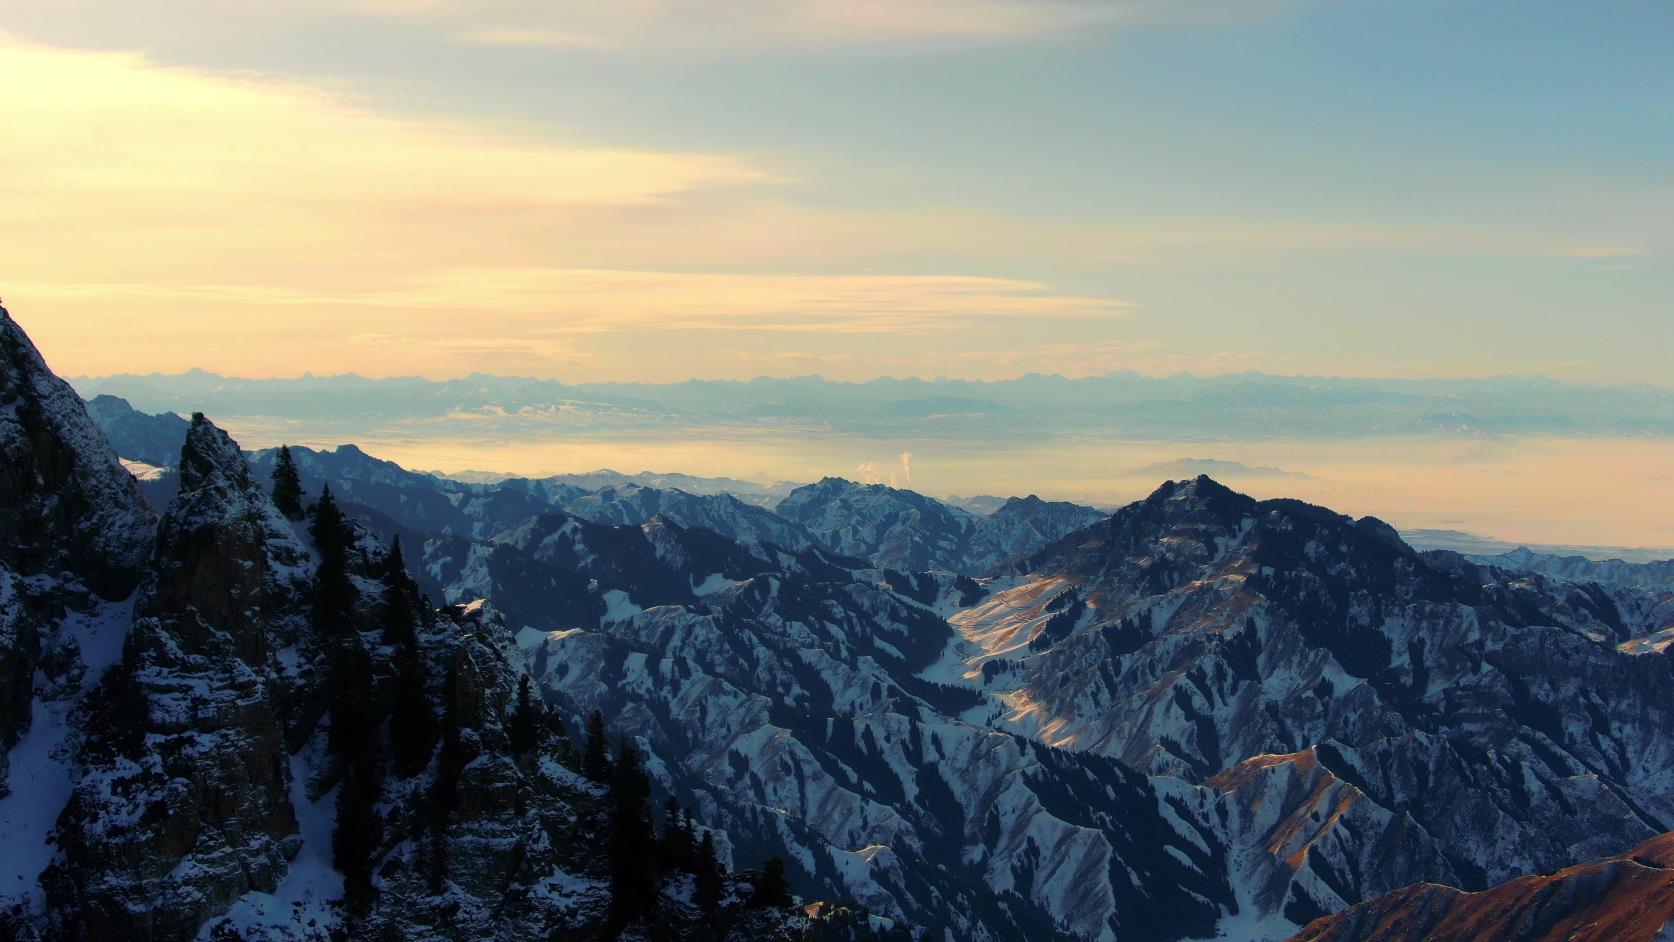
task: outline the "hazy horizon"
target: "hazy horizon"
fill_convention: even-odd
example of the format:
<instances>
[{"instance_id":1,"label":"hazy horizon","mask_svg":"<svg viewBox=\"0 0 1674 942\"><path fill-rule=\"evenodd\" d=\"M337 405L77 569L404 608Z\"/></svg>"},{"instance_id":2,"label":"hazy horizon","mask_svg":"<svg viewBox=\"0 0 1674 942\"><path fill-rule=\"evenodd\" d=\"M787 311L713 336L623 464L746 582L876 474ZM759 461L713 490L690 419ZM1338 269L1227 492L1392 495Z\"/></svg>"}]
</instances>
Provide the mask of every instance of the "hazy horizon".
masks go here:
<instances>
[{"instance_id":1,"label":"hazy horizon","mask_svg":"<svg viewBox=\"0 0 1674 942\"><path fill-rule=\"evenodd\" d=\"M615 465L794 479L886 469L911 451L916 483L933 493L1032 493L1108 504L1139 496L1149 468L1192 457L1292 472L1248 485L1398 522L1540 542L1674 546L1674 385L1666 361L1674 342L1674 78L1662 39L1674 32L1674 5L1641 0L1609 5L1291 0L935 0L594 4L513 0L317 0L281 6L199 0L0 1L0 81L41 92L0 101L9 144L0 158L0 293L59 371L153 411L204 409L253 441L353 442L414 467L543 473Z\"/></svg>"},{"instance_id":2,"label":"hazy horizon","mask_svg":"<svg viewBox=\"0 0 1674 942\"><path fill-rule=\"evenodd\" d=\"M998 384L1034 378L1046 378L1073 381L1129 376L1152 380L1191 379L1218 380L1248 377L1301 380L1383 383L1462 383L1519 380L1580 387L1644 388L1674 391L1674 377L1665 382L1646 381L1622 382L1572 380L1536 372L1509 372L1488 374L1426 375L1396 375L1275 372L1257 369L1216 372L1177 371L1156 373L1133 369L1114 369L1079 375L1036 370L984 378L969 378L940 375L882 374L858 378L838 378L815 372L780 374L763 373L740 378L675 377L656 380L616 380L596 381L570 380L563 377L485 371L381 374L361 369L330 373L309 371L263 375L232 375L201 365L168 372L137 373L125 371L101 374L64 373L65 378L73 382L97 382L123 378L181 378L199 374L240 382L279 382L301 380L361 379L375 382L409 380L432 382L462 382L481 378L581 386L639 385L664 386L694 383L739 384L774 382L815 381L841 385L863 385L887 382L937 384Z\"/></svg>"}]
</instances>

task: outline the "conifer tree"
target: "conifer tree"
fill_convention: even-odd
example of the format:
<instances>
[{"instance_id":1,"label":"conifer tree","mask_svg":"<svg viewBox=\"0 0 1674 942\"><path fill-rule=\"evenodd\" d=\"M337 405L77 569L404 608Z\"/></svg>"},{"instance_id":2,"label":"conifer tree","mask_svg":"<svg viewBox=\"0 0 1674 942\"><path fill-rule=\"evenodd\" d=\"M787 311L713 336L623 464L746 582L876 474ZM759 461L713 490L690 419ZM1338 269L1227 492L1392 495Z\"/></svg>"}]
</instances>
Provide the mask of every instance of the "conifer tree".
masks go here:
<instances>
[{"instance_id":1,"label":"conifer tree","mask_svg":"<svg viewBox=\"0 0 1674 942\"><path fill-rule=\"evenodd\" d=\"M657 875L654 867L646 865L654 859L655 843L649 805L650 780L643 768L643 761L637 749L625 739L621 742L612 771L610 790L610 839L609 843L612 924L620 928L649 917L654 909L657 897Z\"/></svg>"},{"instance_id":2,"label":"conifer tree","mask_svg":"<svg viewBox=\"0 0 1674 942\"><path fill-rule=\"evenodd\" d=\"M305 514L303 502L303 493L299 473L288 445L282 445L277 453L273 475L272 498L277 509L287 518L293 520L301 520Z\"/></svg>"},{"instance_id":3,"label":"conifer tree","mask_svg":"<svg viewBox=\"0 0 1674 942\"><path fill-rule=\"evenodd\" d=\"M537 713L532 701L530 677L526 673L520 679L517 703L509 734L511 748L515 758L521 759L531 751L537 743L539 729Z\"/></svg>"},{"instance_id":4,"label":"conifer tree","mask_svg":"<svg viewBox=\"0 0 1674 942\"><path fill-rule=\"evenodd\" d=\"M314 618L316 629L328 637L340 636L349 631L355 597L355 591L347 570L348 563L347 552L354 539L353 532L327 486L313 509L313 518L310 529L320 556L317 578Z\"/></svg>"},{"instance_id":5,"label":"conifer tree","mask_svg":"<svg viewBox=\"0 0 1674 942\"><path fill-rule=\"evenodd\" d=\"M396 774L407 779L424 769L430 759L437 735L437 721L428 696L422 657L414 628L417 613L414 601L416 590L406 572L401 556L401 546L398 536L393 543L385 575L386 597L382 635L386 641L398 645L397 668L391 693L391 756Z\"/></svg>"},{"instance_id":6,"label":"conifer tree","mask_svg":"<svg viewBox=\"0 0 1674 942\"><path fill-rule=\"evenodd\" d=\"M456 705L458 676L457 663L450 661L444 687L442 732L437 775L432 787L430 810L433 846L430 879L430 889L433 894L439 894L445 886L447 868L446 831L459 800L459 778L465 762L461 740L461 724Z\"/></svg>"},{"instance_id":7,"label":"conifer tree","mask_svg":"<svg viewBox=\"0 0 1674 942\"><path fill-rule=\"evenodd\" d=\"M378 734L381 721L372 698L373 680L370 658L357 641L350 640L339 646L329 678L331 717L329 744L341 771L333 845L333 863L345 878L345 898L352 910L363 911L373 900L372 872L376 850L382 838L382 827L376 809L382 786L382 760Z\"/></svg>"},{"instance_id":8,"label":"conifer tree","mask_svg":"<svg viewBox=\"0 0 1674 942\"><path fill-rule=\"evenodd\" d=\"M671 795L665 802L662 833L658 843L658 860L660 869L666 873L687 870L691 867L693 852L688 834L683 831L681 809L676 799Z\"/></svg>"},{"instance_id":9,"label":"conifer tree","mask_svg":"<svg viewBox=\"0 0 1674 942\"><path fill-rule=\"evenodd\" d=\"M416 641L414 626L416 615L414 600L416 589L406 571L400 539L397 535L393 539L385 574L386 592L382 635L386 642L410 646Z\"/></svg>"},{"instance_id":10,"label":"conifer tree","mask_svg":"<svg viewBox=\"0 0 1674 942\"><path fill-rule=\"evenodd\" d=\"M392 760L396 774L408 779L423 770L430 760L437 736L437 722L428 697L422 663L415 650L401 653L392 690L391 735Z\"/></svg>"},{"instance_id":11,"label":"conifer tree","mask_svg":"<svg viewBox=\"0 0 1674 942\"><path fill-rule=\"evenodd\" d=\"M608 752L608 745L602 712L596 710L588 716L586 725L583 764L583 775L596 782L603 782L609 777L610 767Z\"/></svg>"},{"instance_id":12,"label":"conifer tree","mask_svg":"<svg viewBox=\"0 0 1674 942\"><path fill-rule=\"evenodd\" d=\"M776 856L771 856L764 861L761 873L757 877L751 903L753 908L782 908L791 905L792 901L785 875L785 866L783 860Z\"/></svg>"},{"instance_id":13,"label":"conifer tree","mask_svg":"<svg viewBox=\"0 0 1674 942\"><path fill-rule=\"evenodd\" d=\"M706 831L695 849L694 872L696 878L695 901L703 913L712 916L719 910L724 890L723 872L717 855L712 832Z\"/></svg>"}]
</instances>

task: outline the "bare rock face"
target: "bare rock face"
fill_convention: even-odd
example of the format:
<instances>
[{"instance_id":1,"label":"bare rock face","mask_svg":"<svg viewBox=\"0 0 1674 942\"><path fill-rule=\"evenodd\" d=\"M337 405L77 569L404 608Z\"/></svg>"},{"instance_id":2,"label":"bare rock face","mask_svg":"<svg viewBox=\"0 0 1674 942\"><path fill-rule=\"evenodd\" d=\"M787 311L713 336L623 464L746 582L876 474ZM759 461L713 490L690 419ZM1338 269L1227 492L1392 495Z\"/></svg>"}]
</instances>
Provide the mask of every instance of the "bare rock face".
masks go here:
<instances>
[{"instance_id":1,"label":"bare rock face","mask_svg":"<svg viewBox=\"0 0 1674 942\"><path fill-rule=\"evenodd\" d=\"M1524 877L1482 892L1468 893L1449 887L1430 884L1408 887L1314 922L1294 938L1292 942L1472 942L1489 938L1509 942L1663 942L1674 937L1674 834L1660 836L1623 855L1579 865L1549 875Z\"/></svg>"},{"instance_id":2,"label":"bare rock face","mask_svg":"<svg viewBox=\"0 0 1674 942\"><path fill-rule=\"evenodd\" d=\"M285 714L300 677L287 677L277 654L288 649L294 662L306 622L309 554L256 484L235 443L201 416L195 417L181 456L182 494L161 521L154 566L144 585L120 668L95 700L94 709L108 710L116 728L88 737L85 772L63 816L58 840L64 856L47 886L64 931L83 938L184 938L249 890L272 891L285 872L297 827L291 800Z\"/></svg>"},{"instance_id":3,"label":"bare rock face","mask_svg":"<svg viewBox=\"0 0 1674 942\"><path fill-rule=\"evenodd\" d=\"M124 599L133 591L150 550L153 518L135 484L93 422L78 395L50 371L34 345L5 309L0 307L0 686L0 798L9 791L10 751L33 723L37 694L36 674L44 668L43 691L51 698L74 697L85 667L77 650L58 634L68 609L86 613L109 601Z\"/></svg>"},{"instance_id":4,"label":"bare rock face","mask_svg":"<svg viewBox=\"0 0 1674 942\"><path fill-rule=\"evenodd\" d=\"M608 904L604 856L596 838L602 825L603 792L560 762L561 741L547 736L525 756L514 753L509 726L517 704L521 660L501 617L487 604L445 610L421 633L421 647L444 733L458 742L458 755L438 761L417 775L388 783L390 812L381 856L378 903L362 928L363 935L421 939L520 939L582 937L602 923ZM454 798L446 810L437 810L435 795L449 772Z\"/></svg>"},{"instance_id":5,"label":"bare rock face","mask_svg":"<svg viewBox=\"0 0 1674 942\"><path fill-rule=\"evenodd\" d=\"M4 309L0 307L0 457L0 564L17 574L76 579L107 599L123 598L135 587L150 549L150 514L131 475L126 472L73 389L50 371L34 345Z\"/></svg>"}]
</instances>

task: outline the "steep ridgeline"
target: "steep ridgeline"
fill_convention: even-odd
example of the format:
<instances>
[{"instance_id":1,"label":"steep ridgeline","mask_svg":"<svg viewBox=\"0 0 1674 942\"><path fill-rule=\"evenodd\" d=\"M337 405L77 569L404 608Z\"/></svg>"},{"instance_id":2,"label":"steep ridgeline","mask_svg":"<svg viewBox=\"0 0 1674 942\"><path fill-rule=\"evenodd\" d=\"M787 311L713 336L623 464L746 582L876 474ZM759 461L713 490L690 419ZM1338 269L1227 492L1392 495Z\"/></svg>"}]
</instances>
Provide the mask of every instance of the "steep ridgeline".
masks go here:
<instances>
[{"instance_id":1,"label":"steep ridgeline","mask_svg":"<svg viewBox=\"0 0 1674 942\"><path fill-rule=\"evenodd\" d=\"M816 546L869 561L877 568L906 572L940 570L969 575L983 572L994 564L1035 550L1106 515L1100 510L1033 497L1008 499L993 514L977 515L912 492L831 479L793 491L775 512L725 493L695 493L628 482L586 492L558 479L512 479L490 483L466 483L410 471L346 445L329 452L290 448L306 492L313 493L328 485L351 511L416 539L432 536L494 542L538 515L563 514L602 524L639 525L658 517L686 528L708 530L744 546L751 553L770 562L781 549L800 553ZM259 474L270 477L277 449L251 455Z\"/></svg>"},{"instance_id":2,"label":"steep ridgeline","mask_svg":"<svg viewBox=\"0 0 1674 942\"><path fill-rule=\"evenodd\" d=\"M1674 596L1674 559L1637 563L1617 559L1597 560L1579 556L1562 556L1522 548L1499 555L1467 555L1468 559L1481 565L1512 570L1533 572L1553 578L1576 582L1594 582L1610 587L1643 590L1666 596Z\"/></svg>"},{"instance_id":3,"label":"steep ridgeline","mask_svg":"<svg viewBox=\"0 0 1674 942\"><path fill-rule=\"evenodd\" d=\"M597 936L615 923L608 840L614 792L579 776L561 724L519 686L528 684L509 628L485 605L427 613L396 557L321 504L307 529L279 515L230 439L199 415L180 459L184 495L165 515L122 659L84 704L71 742L79 781L57 822L56 857L42 876L46 907L14 911L11 932L50 939L543 939ZM748 906L752 881L720 875L713 917L693 904L689 878L672 871L645 901L658 932L677 939L731 925L749 938L792 939L811 931L812 920L782 908Z\"/></svg>"},{"instance_id":4,"label":"steep ridgeline","mask_svg":"<svg viewBox=\"0 0 1674 942\"><path fill-rule=\"evenodd\" d=\"M543 512L582 492L569 489L543 490L526 481L484 486L471 485L404 469L397 464L373 457L354 445L343 445L330 452L292 446L289 450L307 495L317 495L327 486L345 506L365 508L400 523L405 530L469 538L485 538ZM279 449L267 449L248 455L260 479L270 481Z\"/></svg>"},{"instance_id":5,"label":"steep ridgeline","mask_svg":"<svg viewBox=\"0 0 1674 942\"><path fill-rule=\"evenodd\" d=\"M41 576L82 585L106 598L122 598L133 589L150 547L151 518L131 478L73 390L49 370L36 348L4 308L0 308L0 446L6 459L0 469L0 562L17 577Z\"/></svg>"},{"instance_id":6,"label":"steep ridgeline","mask_svg":"<svg viewBox=\"0 0 1674 942\"><path fill-rule=\"evenodd\" d=\"M306 521L282 516L232 440L201 416L194 416L179 459L182 493L158 524L75 397L51 375L9 317L0 316L5 358L5 528L0 534L6 655L19 683L9 684L8 792L1 798L0 938L32 940L545 940L553 938L871 940L888 926L851 907L792 908L774 873L729 875L712 850L731 842L682 815L652 816L652 782L628 743L589 781L561 720L535 696L512 630L485 604L430 611L395 554L321 498Z\"/></svg>"},{"instance_id":7,"label":"steep ridgeline","mask_svg":"<svg viewBox=\"0 0 1674 942\"><path fill-rule=\"evenodd\" d=\"M836 552L872 560L877 567L905 571L942 570L965 574L981 573L998 562L1029 552L1107 516L1103 512L1074 504L1046 502L1035 497L1010 499L991 515L983 516L910 491L879 485L864 485L835 477L794 490L776 508L779 515L803 527Z\"/></svg>"},{"instance_id":8,"label":"steep ridgeline","mask_svg":"<svg viewBox=\"0 0 1674 942\"><path fill-rule=\"evenodd\" d=\"M183 493L161 520L153 563L142 588L122 658L85 706L76 752L81 778L58 824L59 858L43 880L54 922L48 934L93 938L186 938L248 890L274 891L285 872L298 822L289 785L290 713L319 720L323 645L309 628L309 599L313 596L310 553L255 485L232 441L199 415L190 430L180 459Z\"/></svg>"},{"instance_id":9,"label":"steep ridgeline","mask_svg":"<svg viewBox=\"0 0 1674 942\"><path fill-rule=\"evenodd\" d=\"M1245 914L1295 925L1407 884L1425 880L1471 889L1621 851L1674 827L1674 669L1668 656L1638 642L1654 625L1634 622L1602 588L1479 567L1449 553L1418 554L1374 518L1353 520L1295 501L1256 501L1203 478L1175 483L1009 568L990 600L951 616L965 644L946 668L988 694L991 721L1064 748L1119 759L1143 771L1200 786L1173 792L1219 826Z\"/></svg>"},{"instance_id":10,"label":"steep ridgeline","mask_svg":"<svg viewBox=\"0 0 1674 942\"><path fill-rule=\"evenodd\" d=\"M1409 887L1312 923L1293 942L1473 942L1490 939L1508 942L1667 942L1674 937L1674 835L1663 835L1618 857L1591 862L1548 875L1525 877L1480 893L1468 893L1434 884Z\"/></svg>"},{"instance_id":11,"label":"steep ridgeline","mask_svg":"<svg viewBox=\"0 0 1674 942\"><path fill-rule=\"evenodd\" d=\"M636 525L660 516L690 528L703 528L749 546L770 546L797 551L806 549L819 543L805 529L762 507L745 502L730 494L695 495L681 490L661 489L635 484L627 484L605 488L566 500L562 507L567 512L598 523Z\"/></svg>"},{"instance_id":12,"label":"steep ridgeline","mask_svg":"<svg viewBox=\"0 0 1674 942\"><path fill-rule=\"evenodd\" d=\"M87 410L117 453L123 458L159 467L171 467L178 461L190 423L175 413L149 414L136 411L128 401L112 395L99 395L87 401Z\"/></svg>"},{"instance_id":13,"label":"steep ridgeline","mask_svg":"<svg viewBox=\"0 0 1674 942\"><path fill-rule=\"evenodd\" d=\"M0 832L12 851L0 860L0 899L29 886L39 869L52 814L35 806L37 795L61 802L70 780L56 759L66 733L65 716L118 655L135 588L150 549L153 518L135 484L88 415L79 397L49 370L37 350L4 308L0 308Z\"/></svg>"},{"instance_id":14,"label":"steep ridgeline","mask_svg":"<svg viewBox=\"0 0 1674 942\"><path fill-rule=\"evenodd\" d=\"M1534 552L1525 548L1499 555L1466 557L1473 562L1486 567L1539 574L1548 579L1584 584L1595 584L1610 595L1626 622L1644 628L1629 647L1645 652L1664 651L1674 642L1674 560L1637 563L1614 559L1600 561L1577 556L1562 556Z\"/></svg>"},{"instance_id":15,"label":"steep ridgeline","mask_svg":"<svg viewBox=\"0 0 1674 942\"><path fill-rule=\"evenodd\" d=\"M1146 779L1109 758L1066 752L967 722L961 715L982 706L980 696L921 679L954 638L938 612L981 595L968 578L897 575L881 584L867 563L815 553L783 554L771 566L684 549L700 531L601 531L571 519L546 523L529 538L552 552L551 569L578 566L607 609L572 607L567 630L523 633L535 674L550 698L569 712L604 711L619 729L642 738L676 794L726 831L742 859L784 855L793 881L806 895L856 899L874 911L897 914L937 939L1176 939L1212 933L1217 916L1234 902L1211 826L1196 820L1184 801L1161 796ZM663 580L646 580L647 564L666 570Z\"/></svg>"},{"instance_id":16,"label":"steep ridgeline","mask_svg":"<svg viewBox=\"0 0 1674 942\"><path fill-rule=\"evenodd\" d=\"M314 494L327 485L351 508L370 510L409 533L489 540L542 514L567 513L598 523L637 525L659 516L688 527L702 527L751 547L772 545L800 551L816 543L807 532L767 510L726 493L698 494L628 483L589 492L556 479L511 479L490 483L466 483L405 470L394 463L373 458L351 444L329 452L290 448L306 491ZM264 477L271 475L277 448L254 453L251 461Z\"/></svg>"}]
</instances>

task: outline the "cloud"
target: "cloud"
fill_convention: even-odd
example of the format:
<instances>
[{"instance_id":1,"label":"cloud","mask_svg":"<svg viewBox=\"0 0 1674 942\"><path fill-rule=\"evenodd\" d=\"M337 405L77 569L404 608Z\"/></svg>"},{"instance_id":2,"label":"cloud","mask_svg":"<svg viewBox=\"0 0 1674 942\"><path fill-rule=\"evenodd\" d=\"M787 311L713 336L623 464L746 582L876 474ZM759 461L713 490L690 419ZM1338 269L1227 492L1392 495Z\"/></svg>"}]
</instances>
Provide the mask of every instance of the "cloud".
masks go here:
<instances>
[{"instance_id":1,"label":"cloud","mask_svg":"<svg viewBox=\"0 0 1674 942\"><path fill-rule=\"evenodd\" d=\"M458 34L458 39L471 44L490 46L578 49L594 49L605 48L608 44L606 40L597 36L538 27L512 27L508 28L492 28L468 29Z\"/></svg>"},{"instance_id":2,"label":"cloud","mask_svg":"<svg viewBox=\"0 0 1674 942\"><path fill-rule=\"evenodd\" d=\"M958 351L945 357L955 363L984 365L986 375L1013 375L1035 372L1081 377L1126 371L1155 375L1186 373L1216 375L1254 369L1266 359L1264 354L1239 351L1218 351L1196 354L1167 350L1154 341L1135 339L1035 344L1023 344L1007 349Z\"/></svg>"},{"instance_id":3,"label":"cloud","mask_svg":"<svg viewBox=\"0 0 1674 942\"><path fill-rule=\"evenodd\" d=\"M8 144L0 153L0 224L8 235L0 259L12 308L75 373L210 365L260 376L306 368L455 374L465 367L551 375L556 368L591 362L579 338L636 331L750 331L783 334L913 334L999 321L1104 319L1127 310L1122 301L1064 293L1034 280L964 275L781 273L700 270L704 262L759 258L798 227L795 211L751 217L752 192L782 185L775 170L737 155L581 145L529 128L492 127L455 120L390 117L321 87L263 77L160 67L139 55L66 51L0 39L0 84L53 93L0 97ZM700 220L735 215L756 223L719 236Z\"/></svg>"},{"instance_id":4,"label":"cloud","mask_svg":"<svg viewBox=\"0 0 1674 942\"><path fill-rule=\"evenodd\" d=\"M1253 479L1300 479L1310 477L1302 473L1269 466L1252 466L1237 461L1208 458L1182 458L1148 464L1131 469L1129 475L1150 478L1160 476L1170 478L1187 478L1205 474L1214 477Z\"/></svg>"},{"instance_id":5,"label":"cloud","mask_svg":"<svg viewBox=\"0 0 1674 942\"><path fill-rule=\"evenodd\" d=\"M688 51L857 47L921 48L930 45L1002 42L1068 36L1082 31L1151 23L1202 24L1262 15L1286 4L1280 0L636 0L614 3L564 0L358 0L359 8L380 15L404 17L451 28L457 38L470 43L528 47L652 48Z\"/></svg>"}]
</instances>

